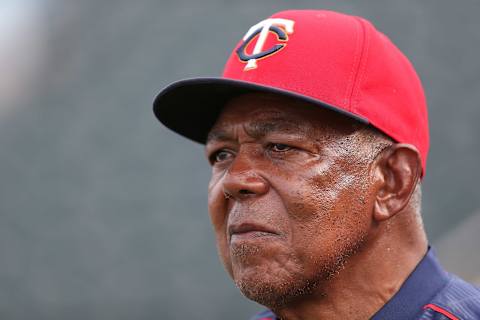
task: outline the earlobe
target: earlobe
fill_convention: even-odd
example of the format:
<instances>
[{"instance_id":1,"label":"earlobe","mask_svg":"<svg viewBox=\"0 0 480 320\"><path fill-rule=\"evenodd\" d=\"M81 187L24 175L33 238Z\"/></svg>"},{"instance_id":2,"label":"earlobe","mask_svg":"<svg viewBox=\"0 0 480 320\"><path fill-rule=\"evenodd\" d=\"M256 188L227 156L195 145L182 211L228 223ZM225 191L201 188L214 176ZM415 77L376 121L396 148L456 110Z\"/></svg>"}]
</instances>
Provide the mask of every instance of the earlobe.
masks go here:
<instances>
[{"instance_id":1,"label":"earlobe","mask_svg":"<svg viewBox=\"0 0 480 320\"><path fill-rule=\"evenodd\" d=\"M373 216L375 220L380 221L386 220L394 216L405 208L408 203L415 188L419 180L421 172L421 162L418 150L412 145L399 143L391 146L383 151L376 160L375 175L375 184L377 188Z\"/></svg>"}]
</instances>

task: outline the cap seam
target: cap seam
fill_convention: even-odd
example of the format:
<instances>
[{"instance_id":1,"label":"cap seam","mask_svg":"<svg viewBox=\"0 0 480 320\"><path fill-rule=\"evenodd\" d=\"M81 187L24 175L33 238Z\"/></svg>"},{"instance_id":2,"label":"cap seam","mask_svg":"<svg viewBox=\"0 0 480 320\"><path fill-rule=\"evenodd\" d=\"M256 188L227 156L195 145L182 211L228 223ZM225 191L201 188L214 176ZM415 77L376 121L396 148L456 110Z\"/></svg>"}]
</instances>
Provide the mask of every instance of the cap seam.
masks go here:
<instances>
[{"instance_id":1,"label":"cap seam","mask_svg":"<svg viewBox=\"0 0 480 320\"><path fill-rule=\"evenodd\" d=\"M356 112L356 109L359 103L360 85L363 81L365 74L365 70L367 65L369 49L370 49L370 41L369 37L364 21L358 17L354 17L360 24L362 29L363 39L363 46L357 73L354 85L350 99L350 108L351 112Z\"/></svg>"},{"instance_id":2,"label":"cap seam","mask_svg":"<svg viewBox=\"0 0 480 320\"><path fill-rule=\"evenodd\" d=\"M354 52L354 56L352 65L350 73L348 77L348 81L343 102L343 105L351 111L351 99L355 85L356 76L357 76L361 61L363 50L364 39L363 32L361 24L360 25L360 33L359 30L359 24L356 18L353 20L357 23L355 24L356 38L356 44Z\"/></svg>"}]
</instances>

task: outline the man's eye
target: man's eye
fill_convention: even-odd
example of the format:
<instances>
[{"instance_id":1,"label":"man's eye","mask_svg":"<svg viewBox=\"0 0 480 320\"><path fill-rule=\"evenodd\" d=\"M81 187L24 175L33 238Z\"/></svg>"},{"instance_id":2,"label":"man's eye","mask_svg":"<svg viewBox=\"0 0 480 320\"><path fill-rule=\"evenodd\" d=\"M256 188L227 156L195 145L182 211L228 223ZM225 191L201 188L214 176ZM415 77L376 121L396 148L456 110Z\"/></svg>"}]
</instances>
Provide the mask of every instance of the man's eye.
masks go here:
<instances>
[{"instance_id":1,"label":"man's eye","mask_svg":"<svg viewBox=\"0 0 480 320\"><path fill-rule=\"evenodd\" d=\"M210 160L212 164L219 162L225 161L231 158L233 153L227 150L219 150L211 155Z\"/></svg>"},{"instance_id":2,"label":"man's eye","mask_svg":"<svg viewBox=\"0 0 480 320\"><path fill-rule=\"evenodd\" d=\"M271 145L270 143L269 149L275 152L283 152L288 151L292 149L292 147L288 145L279 143L272 143Z\"/></svg>"}]
</instances>

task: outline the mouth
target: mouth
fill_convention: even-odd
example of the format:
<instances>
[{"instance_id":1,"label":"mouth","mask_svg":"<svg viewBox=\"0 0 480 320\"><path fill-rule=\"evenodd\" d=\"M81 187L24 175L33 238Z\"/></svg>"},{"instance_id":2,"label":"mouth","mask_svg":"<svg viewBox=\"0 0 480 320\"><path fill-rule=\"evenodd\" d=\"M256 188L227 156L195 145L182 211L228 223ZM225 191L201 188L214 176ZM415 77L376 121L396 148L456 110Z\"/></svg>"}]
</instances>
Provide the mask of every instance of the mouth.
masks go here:
<instances>
[{"instance_id":1,"label":"mouth","mask_svg":"<svg viewBox=\"0 0 480 320\"><path fill-rule=\"evenodd\" d=\"M234 224L228 227L228 232L230 240L230 243L241 241L254 240L256 239L261 240L262 238L273 237L278 237L279 233L276 232L270 228L266 226L250 223L243 223L239 224Z\"/></svg>"}]
</instances>

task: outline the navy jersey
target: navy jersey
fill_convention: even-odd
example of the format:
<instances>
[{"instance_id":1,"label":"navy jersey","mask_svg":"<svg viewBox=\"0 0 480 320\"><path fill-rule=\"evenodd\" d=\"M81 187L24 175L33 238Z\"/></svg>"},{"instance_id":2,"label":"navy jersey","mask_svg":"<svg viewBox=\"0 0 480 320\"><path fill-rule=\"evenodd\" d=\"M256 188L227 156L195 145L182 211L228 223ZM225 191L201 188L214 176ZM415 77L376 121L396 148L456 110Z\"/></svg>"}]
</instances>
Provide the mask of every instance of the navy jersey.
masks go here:
<instances>
[{"instance_id":1,"label":"navy jersey","mask_svg":"<svg viewBox=\"0 0 480 320\"><path fill-rule=\"evenodd\" d=\"M429 249L426 255L417 266L398 291L371 319L376 320L405 320L409 319L416 320L469 320L480 319L480 289L464 281L458 277L445 271L439 263L433 249ZM254 316L251 320L279 320L271 311L267 310Z\"/></svg>"}]
</instances>

